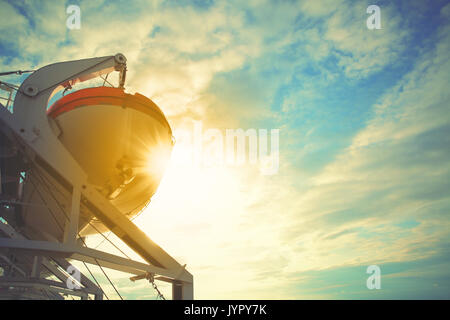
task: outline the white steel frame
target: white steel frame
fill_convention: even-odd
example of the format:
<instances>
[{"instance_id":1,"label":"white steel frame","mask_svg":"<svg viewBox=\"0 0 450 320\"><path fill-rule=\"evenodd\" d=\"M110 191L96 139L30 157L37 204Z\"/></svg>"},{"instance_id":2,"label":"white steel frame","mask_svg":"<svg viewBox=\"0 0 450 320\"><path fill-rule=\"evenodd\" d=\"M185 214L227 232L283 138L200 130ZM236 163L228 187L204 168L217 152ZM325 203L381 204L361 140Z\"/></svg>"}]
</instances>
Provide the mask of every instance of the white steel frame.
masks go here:
<instances>
[{"instance_id":1,"label":"white steel frame","mask_svg":"<svg viewBox=\"0 0 450 320\"><path fill-rule=\"evenodd\" d=\"M96 264L98 262L101 266L133 274L132 281L151 278L172 283L173 299L193 299L193 277L187 270L155 243L142 231L121 213L88 182L86 174L59 140L52 129L52 120L46 116L46 108L52 95L63 88L115 71L120 72L120 87L124 86L126 67L126 58L121 54L110 56L57 63L46 66L34 72L21 84L14 101L13 115L5 108L0 108L0 125L11 130L12 134L20 140L27 153L44 160L58 175L71 184L72 206L68 213L69 221L63 242L41 241L25 239L8 225L0 222L0 229L8 234L8 238L0 238L0 247L19 252L27 252L36 257L36 263L49 269L64 283L67 276L58 272L49 261L56 261L61 267L68 266L67 258ZM132 249L141 255L148 263L143 263L82 246L77 238L80 203L83 199L96 206L100 221L106 217L115 224L110 229ZM51 294L56 291L63 293L68 290L46 280L31 277L19 281L16 285L45 287ZM84 299L87 293L95 295L96 299L101 299L101 291L84 275L81 281L85 291L75 292ZM0 286L10 285L13 280L0 278Z\"/></svg>"}]
</instances>

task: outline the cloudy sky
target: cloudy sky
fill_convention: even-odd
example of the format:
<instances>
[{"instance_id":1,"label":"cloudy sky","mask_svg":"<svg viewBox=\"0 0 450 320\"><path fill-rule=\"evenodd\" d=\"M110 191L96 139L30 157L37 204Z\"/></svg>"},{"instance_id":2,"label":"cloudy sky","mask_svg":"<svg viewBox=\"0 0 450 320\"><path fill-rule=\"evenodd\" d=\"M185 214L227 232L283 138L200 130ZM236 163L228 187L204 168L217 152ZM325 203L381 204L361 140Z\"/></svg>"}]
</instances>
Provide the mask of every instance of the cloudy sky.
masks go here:
<instances>
[{"instance_id":1,"label":"cloudy sky","mask_svg":"<svg viewBox=\"0 0 450 320\"><path fill-rule=\"evenodd\" d=\"M165 176L150 206L135 221L150 237L189 269L195 280L195 299L307 299L450 298L449 245L450 215L450 118L449 99L450 5L445 1L263 1L2 1L0 5L0 71L34 69L53 62L123 53L128 59L127 91L143 93L154 100L166 114L175 133L192 129L195 123L224 132L228 129L280 129L279 171L272 175L262 175L256 164L198 166L180 161L189 144L177 144ZM128 299L155 297L147 283L131 283L125 274L112 273L121 293ZM366 8L374 3L381 8L381 30L368 30ZM68 30L66 9L71 3L81 7L81 29ZM369 290L366 286L368 265L378 265L381 269L381 290ZM24 77L2 77L7 81L19 83ZM103 279L105 289L113 299L117 297ZM96 247L102 240L95 237L89 242ZM98 248L115 252L104 242ZM162 290L169 295L169 287L161 283Z\"/></svg>"}]
</instances>

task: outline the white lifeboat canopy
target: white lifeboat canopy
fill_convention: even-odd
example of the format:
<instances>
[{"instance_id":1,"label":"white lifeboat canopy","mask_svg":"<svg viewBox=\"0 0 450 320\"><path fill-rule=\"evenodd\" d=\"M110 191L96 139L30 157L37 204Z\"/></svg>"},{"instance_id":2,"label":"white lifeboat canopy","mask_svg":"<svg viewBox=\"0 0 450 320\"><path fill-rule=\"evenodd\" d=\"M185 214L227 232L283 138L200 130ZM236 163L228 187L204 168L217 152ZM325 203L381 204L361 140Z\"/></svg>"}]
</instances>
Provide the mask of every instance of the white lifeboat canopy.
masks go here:
<instances>
[{"instance_id":1,"label":"white lifeboat canopy","mask_svg":"<svg viewBox=\"0 0 450 320\"><path fill-rule=\"evenodd\" d=\"M83 169L88 176L88 181L92 184L121 212L131 218L143 209L156 191L169 160L173 144L171 128L165 116L156 104L148 98L138 93L133 95L125 93L123 89L108 87L95 87L82 89L63 97L54 103L47 111L47 115L56 121L61 131L59 138L62 143ZM85 235L97 232L88 225L80 232ZM106 230L102 224L94 219L93 222L102 232Z\"/></svg>"}]
</instances>

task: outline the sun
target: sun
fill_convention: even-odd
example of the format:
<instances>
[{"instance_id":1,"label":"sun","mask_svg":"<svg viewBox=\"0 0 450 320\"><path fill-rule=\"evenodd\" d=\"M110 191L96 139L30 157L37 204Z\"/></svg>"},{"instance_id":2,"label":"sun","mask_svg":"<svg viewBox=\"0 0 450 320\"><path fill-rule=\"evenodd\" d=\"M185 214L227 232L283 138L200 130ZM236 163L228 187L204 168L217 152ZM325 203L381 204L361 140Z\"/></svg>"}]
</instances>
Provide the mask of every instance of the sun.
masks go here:
<instances>
[{"instance_id":1,"label":"sun","mask_svg":"<svg viewBox=\"0 0 450 320\"><path fill-rule=\"evenodd\" d=\"M150 148L147 152L146 161L146 165L145 170L150 176L155 177L162 178L163 174L164 174L169 163L171 158L172 147L167 144L158 144Z\"/></svg>"}]
</instances>

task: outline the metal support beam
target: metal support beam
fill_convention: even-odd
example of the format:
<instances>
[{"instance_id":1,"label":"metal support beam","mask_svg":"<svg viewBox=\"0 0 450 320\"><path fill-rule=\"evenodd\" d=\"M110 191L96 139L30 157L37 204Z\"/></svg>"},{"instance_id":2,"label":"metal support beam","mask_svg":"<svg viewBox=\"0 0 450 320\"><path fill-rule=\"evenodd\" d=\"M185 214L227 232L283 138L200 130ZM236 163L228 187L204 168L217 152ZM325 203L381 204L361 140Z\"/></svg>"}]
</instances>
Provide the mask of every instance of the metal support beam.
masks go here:
<instances>
[{"instance_id":1,"label":"metal support beam","mask_svg":"<svg viewBox=\"0 0 450 320\"><path fill-rule=\"evenodd\" d=\"M42 263L42 257L40 256L34 256L33 261L33 265L31 275L32 278L40 278Z\"/></svg>"},{"instance_id":2,"label":"metal support beam","mask_svg":"<svg viewBox=\"0 0 450 320\"><path fill-rule=\"evenodd\" d=\"M51 269L50 260L65 261L65 259L74 259L137 275L148 273L159 275L159 280L171 282L181 287L181 299L193 299L193 278L190 273L112 205L94 186L89 184L86 174L58 138L50 124L46 112L47 105L53 94L65 87L115 71L120 71L120 87L124 87L126 67L126 58L121 54L111 56L58 63L46 66L33 73L22 83L15 97L13 114L4 108L0 108L0 130L13 138L17 145L32 159L38 159L54 172L68 187L72 193L72 201L68 224L64 232L64 243L29 240L19 237L15 231L0 222L0 228L5 229L8 237L13 239L0 238L0 247L16 252L28 252L34 256L44 256L43 264ZM147 263L139 262L80 246L76 241L78 232L80 209L80 199L104 224L133 250L139 254ZM179 287L175 294L179 297ZM39 274L37 268L33 274Z\"/></svg>"},{"instance_id":3,"label":"metal support beam","mask_svg":"<svg viewBox=\"0 0 450 320\"><path fill-rule=\"evenodd\" d=\"M47 241L27 240L12 239L0 238L0 248L7 248L30 252L33 254L39 254L47 256L52 256L77 260L86 262L92 264L97 264L97 262L102 266L112 269L137 275L144 273L151 273L165 276L170 282L177 280L184 282L192 282L192 275L183 268L176 270L169 270L114 255L90 248Z\"/></svg>"},{"instance_id":4,"label":"metal support beam","mask_svg":"<svg viewBox=\"0 0 450 320\"><path fill-rule=\"evenodd\" d=\"M52 274L64 284L66 284L69 278L68 274L61 271L58 266L63 270L67 270L71 264L63 258L54 258L38 256L34 256L33 268L31 274L31 278L38 279L43 266ZM80 273L80 282L83 287L80 289L87 294L81 296L82 300L90 294L94 295L96 300L103 300L103 291L91 281L84 274ZM0 225L0 230L1 230L10 237L17 240L29 241L20 234L18 233L8 224L1 222ZM27 276L25 272L19 269L4 255L0 255L0 257L19 272L22 278L22 281L27 279ZM46 292L54 298L58 298L57 291L53 292ZM0 276L0 287L4 284L6 278ZM0 238L0 244L4 242L5 238ZM21 279L16 277L14 281ZM50 262L54 259L55 263Z\"/></svg>"},{"instance_id":5,"label":"metal support beam","mask_svg":"<svg viewBox=\"0 0 450 320\"><path fill-rule=\"evenodd\" d=\"M74 187L72 191L71 210L69 217L69 221L66 225L67 227L65 233L64 242L68 244L74 244L76 243L79 226L80 200L81 202L81 192L79 187Z\"/></svg>"},{"instance_id":6,"label":"metal support beam","mask_svg":"<svg viewBox=\"0 0 450 320\"><path fill-rule=\"evenodd\" d=\"M88 293L84 292L80 290L71 290L65 287L65 283L63 284L55 281L44 279L38 279L30 280L26 279L8 278L4 278L0 283L0 287L27 287L31 288L48 290L54 292L77 296L87 298Z\"/></svg>"}]
</instances>

